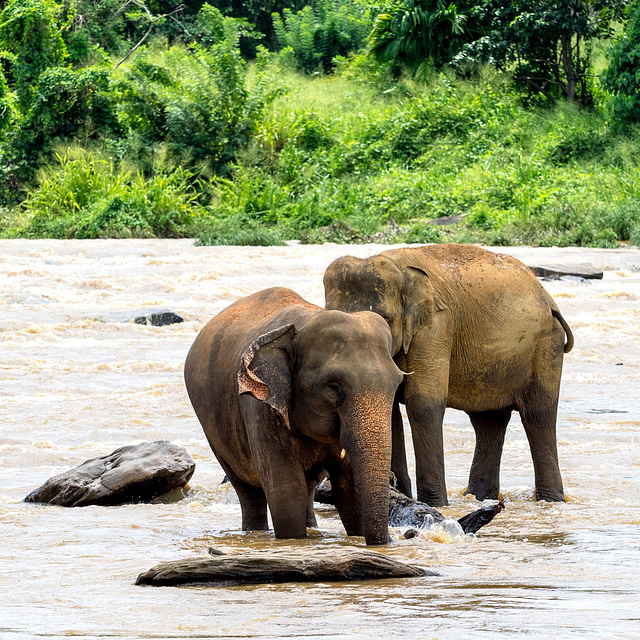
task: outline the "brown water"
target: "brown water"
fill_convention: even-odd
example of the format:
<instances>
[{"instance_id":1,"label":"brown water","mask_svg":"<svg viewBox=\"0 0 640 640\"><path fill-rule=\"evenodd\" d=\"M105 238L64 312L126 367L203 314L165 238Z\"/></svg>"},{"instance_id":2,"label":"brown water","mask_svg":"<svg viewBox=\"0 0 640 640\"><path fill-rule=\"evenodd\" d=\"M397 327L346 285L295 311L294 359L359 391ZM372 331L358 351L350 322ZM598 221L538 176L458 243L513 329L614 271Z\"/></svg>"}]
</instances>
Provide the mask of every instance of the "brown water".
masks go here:
<instances>
[{"instance_id":1,"label":"brown water","mask_svg":"<svg viewBox=\"0 0 640 640\"><path fill-rule=\"evenodd\" d=\"M89 638L441 638L640 638L640 250L505 249L528 262L589 262L606 270L604 279L590 284L562 281L545 283L575 331L576 347L566 358L558 427L559 451L568 499L567 504L534 503L532 465L523 430L516 416L508 430L502 470L502 487L507 509L472 540L448 544L422 540L398 540L401 530L392 530L395 542L384 551L399 559L438 570L444 577L348 584L295 584L224 588L157 588L133 586L138 573L163 560L203 553L211 545L227 551L285 545L364 544L362 539L348 539L334 511L323 509L309 541L275 542L270 533L242 534L238 501L212 456L187 399L182 380L182 361L203 323L237 298L274 284L289 286L311 301L323 304L321 274L330 261L346 252L362 256L381 251L379 246L297 246L278 248L195 248L190 241L1 241L0 252L0 638L70 637ZM50 476L125 444L152 439L169 439L186 447L198 464L185 499L148 505L70 509L21 503L23 497ZM446 463L451 505L445 512L456 517L477 508L477 502L462 496L473 451L473 433L465 415L451 410L446 417ZM186 323L160 328L100 321L124 311L157 306L168 307L185 317Z\"/></svg>"}]
</instances>

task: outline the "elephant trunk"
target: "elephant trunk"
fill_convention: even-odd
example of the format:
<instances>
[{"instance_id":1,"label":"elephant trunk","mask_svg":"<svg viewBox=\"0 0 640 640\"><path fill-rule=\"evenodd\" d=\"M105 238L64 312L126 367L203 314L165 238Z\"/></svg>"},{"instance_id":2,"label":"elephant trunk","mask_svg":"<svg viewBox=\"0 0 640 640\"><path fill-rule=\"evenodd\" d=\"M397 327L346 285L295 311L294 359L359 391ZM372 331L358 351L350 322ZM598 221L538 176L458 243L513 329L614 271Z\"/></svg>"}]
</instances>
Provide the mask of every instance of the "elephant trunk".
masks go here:
<instances>
[{"instance_id":1,"label":"elephant trunk","mask_svg":"<svg viewBox=\"0 0 640 640\"><path fill-rule=\"evenodd\" d=\"M362 529L367 545L386 545L390 540L388 528L389 512L389 484L390 454L386 463L380 461L377 469L365 469L359 472L354 469L356 482L358 486L361 501Z\"/></svg>"},{"instance_id":2,"label":"elephant trunk","mask_svg":"<svg viewBox=\"0 0 640 640\"><path fill-rule=\"evenodd\" d=\"M361 521L361 530L368 545L380 545L389 543L388 521L389 515L389 477L391 466L391 415L393 395L390 399L385 398L384 402L375 403L375 408L366 412L357 409L352 412L351 418L344 421L341 427L341 442L349 457L353 471L356 493L359 497L359 509ZM343 428L347 424L352 428ZM366 402L370 404L370 396Z\"/></svg>"}]
</instances>

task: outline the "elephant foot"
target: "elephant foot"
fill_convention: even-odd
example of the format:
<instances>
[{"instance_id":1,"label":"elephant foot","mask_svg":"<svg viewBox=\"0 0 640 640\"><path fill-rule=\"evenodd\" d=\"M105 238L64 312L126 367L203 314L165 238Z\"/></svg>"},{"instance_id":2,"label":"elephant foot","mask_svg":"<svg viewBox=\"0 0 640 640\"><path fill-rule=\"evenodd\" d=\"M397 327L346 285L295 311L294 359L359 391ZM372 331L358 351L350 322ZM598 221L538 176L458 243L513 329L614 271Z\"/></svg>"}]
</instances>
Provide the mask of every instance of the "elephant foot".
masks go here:
<instances>
[{"instance_id":1,"label":"elephant foot","mask_svg":"<svg viewBox=\"0 0 640 640\"><path fill-rule=\"evenodd\" d=\"M536 489L535 494L537 501L556 502L567 502L563 491L558 491L540 490Z\"/></svg>"},{"instance_id":2,"label":"elephant foot","mask_svg":"<svg viewBox=\"0 0 640 640\"><path fill-rule=\"evenodd\" d=\"M490 487L485 485L468 483L469 484L465 490L464 495L473 495L477 500L481 502L488 499L495 500L499 499L499 487L493 486Z\"/></svg>"},{"instance_id":3,"label":"elephant foot","mask_svg":"<svg viewBox=\"0 0 640 640\"><path fill-rule=\"evenodd\" d=\"M448 504L448 498L447 493L418 491L418 501L423 502L432 507L447 506Z\"/></svg>"}]
</instances>

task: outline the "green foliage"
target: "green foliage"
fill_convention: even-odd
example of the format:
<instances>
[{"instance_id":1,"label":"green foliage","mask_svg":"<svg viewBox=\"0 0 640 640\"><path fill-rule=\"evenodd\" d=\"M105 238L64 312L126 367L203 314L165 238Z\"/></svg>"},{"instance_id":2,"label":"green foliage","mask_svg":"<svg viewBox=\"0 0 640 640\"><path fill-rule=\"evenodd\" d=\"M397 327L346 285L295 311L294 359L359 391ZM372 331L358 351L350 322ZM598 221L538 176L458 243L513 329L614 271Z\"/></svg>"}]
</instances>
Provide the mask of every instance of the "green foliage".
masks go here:
<instances>
[{"instance_id":1,"label":"green foliage","mask_svg":"<svg viewBox=\"0 0 640 640\"><path fill-rule=\"evenodd\" d=\"M251 221L233 217L220 220L215 220L205 225L204 229L199 232L195 244L199 246L217 246L224 245L247 246L281 246L285 244L283 234L278 230L262 226Z\"/></svg>"},{"instance_id":2,"label":"green foliage","mask_svg":"<svg viewBox=\"0 0 640 640\"><path fill-rule=\"evenodd\" d=\"M441 242L443 238L438 230L435 226L428 224L423 221L413 223L404 235L404 242L412 244L422 244L437 243Z\"/></svg>"},{"instance_id":3,"label":"green foliage","mask_svg":"<svg viewBox=\"0 0 640 640\"><path fill-rule=\"evenodd\" d=\"M15 85L21 108L27 109L32 102L39 76L49 68L62 64L68 55L61 31L69 27L65 18L63 5L57 3L53 0L10 0L0 14L0 46L13 54L12 74L15 79Z\"/></svg>"},{"instance_id":4,"label":"green foliage","mask_svg":"<svg viewBox=\"0 0 640 640\"><path fill-rule=\"evenodd\" d=\"M372 24L370 5L363 0L316 0L312 6L306 6L296 14L285 8L281 17L278 13L273 13L273 25L278 47L291 53L296 66L300 70L309 73L319 70L329 72L335 67L335 56L344 56L363 47Z\"/></svg>"},{"instance_id":5,"label":"green foliage","mask_svg":"<svg viewBox=\"0 0 640 640\"><path fill-rule=\"evenodd\" d=\"M247 145L254 133L256 122L264 106L266 97L259 82L252 92L247 87L243 61L238 50L238 28L235 19L222 17L218 10L205 6L209 16L218 20L218 27L211 27L216 41L209 47L197 47L190 51L177 47L157 52L145 52L124 68L116 89L122 125L129 131L128 155L140 149L139 159L143 162L147 161L148 152L161 143L166 143L171 155L190 166L207 166L213 173L224 174L240 149Z\"/></svg>"},{"instance_id":6,"label":"green foliage","mask_svg":"<svg viewBox=\"0 0 640 640\"><path fill-rule=\"evenodd\" d=\"M194 222L194 218L200 211L193 183L194 175L186 170L161 171L147 179L142 175L115 165L113 161L90 153L75 150L56 156L58 165L46 167L40 171L38 188L29 193L22 206L29 220L21 233L27 237L81 238L116 237L182 236L182 230Z\"/></svg>"},{"instance_id":7,"label":"green foliage","mask_svg":"<svg viewBox=\"0 0 640 640\"><path fill-rule=\"evenodd\" d=\"M610 103L611 117L616 124L623 124L640 121L640 4L639 0L634 0L630 5L628 11L629 20L623 35L613 47L611 53L610 63L602 78L603 84L613 95Z\"/></svg>"},{"instance_id":8,"label":"green foliage","mask_svg":"<svg viewBox=\"0 0 640 640\"><path fill-rule=\"evenodd\" d=\"M469 3L464 0L449 2L445 0L389 0L382 5L376 18L369 38L371 51L380 61L392 61L406 65L412 72L421 75L432 65L439 67L450 61L460 48L470 37L466 27L468 16Z\"/></svg>"},{"instance_id":9,"label":"green foliage","mask_svg":"<svg viewBox=\"0 0 640 640\"><path fill-rule=\"evenodd\" d=\"M614 21L623 19L627 0L480 0L472 10L483 26L483 33L463 48L453 61L458 65L481 60L494 62L501 69L513 69L516 83L547 100L554 100L560 97L590 105L593 101L591 54L594 40L612 37Z\"/></svg>"},{"instance_id":10,"label":"green foliage","mask_svg":"<svg viewBox=\"0 0 640 640\"><path fill-rule=\"evenodd\" d=\"M16 116L16 104L15 97L10 90L9 86L4 75L1 63L2 57L0 54L0 140L3 133L10 128L14 121Z\"/></svg>"},{"instance_id":11,"label":"green foliage","mask_svg":"<svg viewBox=\"0 0 640 640\"><path fill-rule=\"evenodd\" d=\"M475 69L479 63L490 62L502 69L513 69L516 82L533 93L550 100L562 97L585 104L592 104L592 84L591 51L594 40L611 37L613 21L622 19L627 0L486 0L449 2L445 0L388 0L382 5L369 38L372 52L380 61L389 61L406 66L415 74L422 77L434 65L437 69L450 62L462 73Z\"/></svg>"},{"instance_id":12,"label":"green foliage","mask_svg":"<svg viewBox=\"0 0 640 640\"><path fill-rule=\"evenodd\" d=\"M609 246L636 236L635 213L629 213L640 192L640 151L628 140L609 132L598 114L568 106L551 110L524 110L504 79L493 77L483 82L465 82L443 75L432 80L428 86L404 84L397 94L381 94L341 78L303 81L299 75L289 82L293 92L277 100L263 121L253 147L239 155L239 165L227 181L217 181L211 208L215 217L235 221L238 228L250 221L306 242L439 242L455 240L499 244L527 243L594 246ZM306 128L313 132L312 140L322 140L322 144L309 144ZM442 217L442 225L429 221Z\"/></svg>"},{"instance_id":13,"label":"green foliage","mask_svg":"<svg viewBox=\"0 0 640 640\"><path fill-rule=\"evenodd\" d=\"M137 43L150 18L140 7L83 0L61 6L45 0L12 0L3 11L0 86L0 178L5 202L26 196L21 206L3 209L0 233L6 236L70 237L191 236L206 244L279 244L294 237L305 242L465 242L607 246L640 241L640 137L630 118L627 128L613 128L600 109L586 110L575 105L523 102L509 76L477 61L492 58L517 73L560 74L558 87L566 86L566 69L557 70L543 55L554 49L558 61L561 3L511 0L441 3L419 0L410 6L436 12L441 22L421 32L433 38L408 47L403 64L419 68L418 60L453 61L459 73L430 71L417 81L387 62L349 51L364 36L368 7L359 0L318 3L304 10L294 2L263 3L260 7L293 8L276 24L285 49L273 54L258 46L256 62L244 64L239 38L256 39L248 21L234 17L259 4L219 1L217 7L188 3L191 44L186 44L162 22L153 22L167 37L150 38L119 66L113 67ZM582 61L596 33L606 34L618 5L571 0L572 8L589 7L580 35ZM157 0L147 5L155 17L173 10L170 0ZM104 13L94 20L103 6L117 13L111 28ZM296 73L293 68L328 71L334 63L336 74ZM36 58L20 30L32 33ZM534 49L527 32L538 33L539 49ZM27 89L18 71L33 74ZM411 63L409 54L420 45L422 53ZM572 45L579 41L573 21ZM48 9L40 15L32 9L38 5ZM605 100L604 89L592 99ZM576 98L584 97L577 82Z\"/></svg>"},{"instance_id":14,"label":"green foliage","mask_svg":"<svg viewBox=\"0 0 640 640\"><path fill-rule=\"evenodd\" d=\"M17 187L32 178L41 157L46 157L57 139L80 138L86 140L100 139L117 132L119 128L113 102L110 95L110 74L106 68L86 67L75 71L66 65L69 57L67 48L62 36L68 32L74 16L72 5L66 7L49 0L11 0L0 15L0 41L10 53L3 56L8 61L10 84L0 77L0 102L4 102L8 109L1 108L4 139L1 153L0 182L5 200L15 197ZM18 101L12 100L14 90Z\"/></svg>"},{"instance_id":15,"label":"green foliage","mask_svg":"<svg viewBox=\"0 0 640 640\"><path fill-rule=\"evenodd\" d=\"M66 68L55 67L42 72L33 91L30 109L21 114L16 127L7 135L8 145L4 179L10 181L25 181L32 177L39 157L46 157L56 140L78 138L88 141L103 138L120 130L110 92L110 76L107 70L89 67L76 71Z\"/></svg>"}]
</instances>

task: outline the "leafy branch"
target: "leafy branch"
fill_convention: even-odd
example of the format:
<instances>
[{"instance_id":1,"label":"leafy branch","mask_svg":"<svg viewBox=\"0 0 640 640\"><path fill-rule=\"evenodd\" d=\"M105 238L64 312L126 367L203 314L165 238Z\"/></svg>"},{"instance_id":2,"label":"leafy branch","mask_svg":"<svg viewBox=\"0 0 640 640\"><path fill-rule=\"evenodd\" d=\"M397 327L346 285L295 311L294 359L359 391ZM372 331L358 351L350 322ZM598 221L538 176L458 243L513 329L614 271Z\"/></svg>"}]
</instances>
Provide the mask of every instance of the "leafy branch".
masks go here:
<instances>
[{"instance_id":1,"label":"leafy branch","mask_svg":"<svg viewBox=\"0 0 640 640\"><path fill-rule=\"evenodd\" d=\"M145 11L149 22L149 26L146 32L143 36L113 68L117 68L129 58L144 42L148 37L153 29L154 25L165 18L172 17L175 21L174 14L181 12L184 9L185 5L181 4L172 11L168 13L157 16L153 15L145 4L140 0L128 0L125 4L116 11L113 17L114 18L120 13L124 11L129 5L136 5Z\"/></svg>"}]
</instances>

